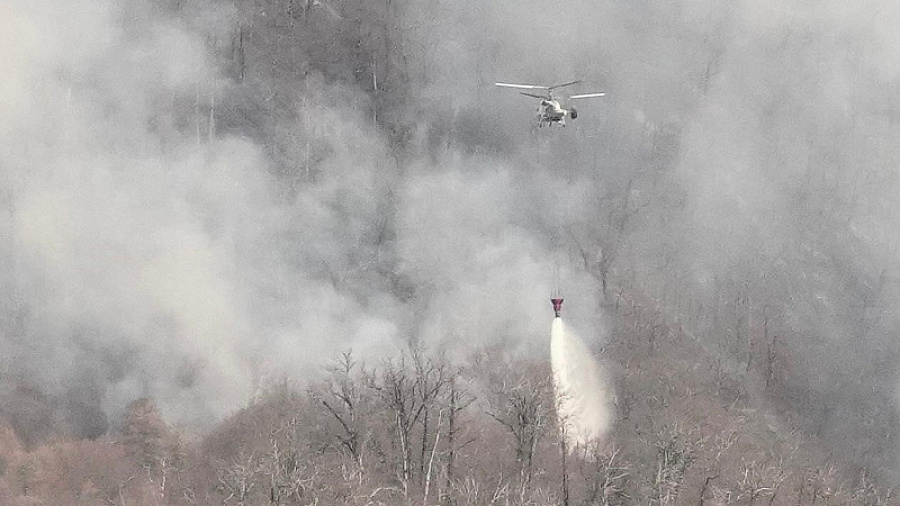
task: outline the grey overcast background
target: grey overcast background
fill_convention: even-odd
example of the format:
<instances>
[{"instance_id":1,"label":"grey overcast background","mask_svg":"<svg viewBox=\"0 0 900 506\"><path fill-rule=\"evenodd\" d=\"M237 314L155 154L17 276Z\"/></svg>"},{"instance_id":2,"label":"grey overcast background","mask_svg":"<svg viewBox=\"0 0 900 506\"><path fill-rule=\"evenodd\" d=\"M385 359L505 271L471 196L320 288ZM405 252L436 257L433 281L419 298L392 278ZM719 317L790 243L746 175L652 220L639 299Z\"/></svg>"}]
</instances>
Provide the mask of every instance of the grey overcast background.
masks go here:
<instances>
[{"instance_id":1,"label":"grey overcast background","mask_svg":"<svg viewBox=\"0 0 900 506\"><path fill-rule=\"evenodd\" d=\"M152 395L172 421L199 430L245 404L260 386L286 376L301 381L319 374L322 365L346 348L373 362L413 341L463 354L485 343L504 342L527 353L547 354L551 291L562 288L570 323L597 349L613 330L602 310L623 290L647 294L738 375L749 357L740 329L768 324L790 358L783 401L809 430L860 459L897 466L898 340L897 186L900 124L900 4L893 1L490 1L427 0L410 9L383 12L394 39L386 40L384 58L409 70L401 78L366 61L357 65L355 75L340 80L316 67L294 68L256 58L260 46L329 55L328 43L258 35L248 23L248 9L262 9L275 26L283 9L304 7L308 29L342 24L341 1L232 3L211 1L11 0L0 6L0 411L10 418L56 424L83 436L104 433L126 402ZM579 118L564 129L536 130L533 102L492 82L552 83L583 78L579 91L608 91L607 97L579 103ZM234 78L234 33L246 36L241 81Z\"/></svg>"}]
</instances>

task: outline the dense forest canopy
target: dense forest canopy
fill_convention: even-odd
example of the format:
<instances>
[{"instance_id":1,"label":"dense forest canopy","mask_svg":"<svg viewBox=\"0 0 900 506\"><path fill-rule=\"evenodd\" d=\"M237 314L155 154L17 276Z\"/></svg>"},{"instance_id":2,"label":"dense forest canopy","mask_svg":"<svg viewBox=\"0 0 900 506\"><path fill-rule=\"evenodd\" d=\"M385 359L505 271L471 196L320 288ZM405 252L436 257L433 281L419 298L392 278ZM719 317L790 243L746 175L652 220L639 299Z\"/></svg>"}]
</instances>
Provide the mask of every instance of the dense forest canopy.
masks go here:
<instances>
[{"instance_id":1,"label":"dense forest canopy","mask_svg":"<svg viewBox=\"0 0 900 506\"><path fill-rule=\"evenodd\" d=\"M899 273L896 261L899 88L894 21L900 9L888 0L845 2L679 0L675 2L592 2L404 0L14 0L0 6L0 149L0 501L15 504L216 504L368 504L422 501L479 504L672 504L681 492L701 503L881 504L897 477ZM565 316L602 359L615 399L616 422L605 443L561 462L553 396L547 384L549 296L558 287L566 294ZM603 89L608 96L579 104L579 118L564 129L537 129L531 99L492 86L495 81L553 83L582 78L581 92Z\"/></svg>"}]
</instances>

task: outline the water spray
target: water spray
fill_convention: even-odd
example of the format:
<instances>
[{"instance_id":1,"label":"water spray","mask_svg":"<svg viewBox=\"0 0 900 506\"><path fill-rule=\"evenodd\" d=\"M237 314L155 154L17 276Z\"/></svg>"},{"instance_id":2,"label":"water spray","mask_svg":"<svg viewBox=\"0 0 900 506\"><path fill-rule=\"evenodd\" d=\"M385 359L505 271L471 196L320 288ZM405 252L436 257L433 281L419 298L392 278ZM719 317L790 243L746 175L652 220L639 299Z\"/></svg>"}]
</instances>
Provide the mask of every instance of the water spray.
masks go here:
<instances>
[{"instance_id":1,"label":"water spray","mask_svg":"<svg viewBox=\"0 0 900 506\"><path fill-rule=\"evenodd\" d=\"M551 365L557 399L560 423L564 426L570 452L579 446L589 445L602 439L610 426L612 415L610 408L610 393L597 362L589 348L577 335L566 328L560 315L563 298L556 297L551 299L555 316L551 328L550 342L551 350Z\"/></svg>"}]
</instances>

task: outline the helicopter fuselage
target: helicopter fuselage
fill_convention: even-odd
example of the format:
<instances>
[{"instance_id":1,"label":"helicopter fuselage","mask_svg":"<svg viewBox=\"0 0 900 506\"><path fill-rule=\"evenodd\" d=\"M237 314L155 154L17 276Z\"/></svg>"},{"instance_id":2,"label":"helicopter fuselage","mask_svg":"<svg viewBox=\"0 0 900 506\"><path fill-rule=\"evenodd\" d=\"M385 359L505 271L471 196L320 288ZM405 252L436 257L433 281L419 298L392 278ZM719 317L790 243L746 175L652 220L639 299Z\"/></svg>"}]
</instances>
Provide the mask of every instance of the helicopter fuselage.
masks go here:
<instances>
[{"instance_id":1,"label":"helicopter fuselage","mask_svg":"<svg viewBox=\"0 0 900 506\"><path fill-rule=\"evenodd\" d=\"M558 123L563 126L565 126L565 119L569 114L569 109L563 108L558 100L550 99L543 99L537 113L539 120L539 126L543 126L545 123L551 125L554 123Z\"/></svg>"}]
</instances>

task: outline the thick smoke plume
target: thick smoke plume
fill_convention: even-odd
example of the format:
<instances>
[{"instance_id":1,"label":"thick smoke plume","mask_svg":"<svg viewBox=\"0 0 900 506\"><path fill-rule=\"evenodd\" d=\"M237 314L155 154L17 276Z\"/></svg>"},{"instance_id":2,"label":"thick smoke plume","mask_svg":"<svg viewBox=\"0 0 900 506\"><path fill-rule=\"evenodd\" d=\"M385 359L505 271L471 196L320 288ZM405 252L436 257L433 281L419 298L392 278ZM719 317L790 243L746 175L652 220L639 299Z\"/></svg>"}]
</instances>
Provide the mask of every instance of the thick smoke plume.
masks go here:
<instances>
[{"instance_id":1,"label":"thick smoke plume","mask_svg":"<svg viewBox=\"0 0 900 506\"><path fill-rule=\"evenodd\" d=\"M0 7L0 30L6 50L0 66L0 126L3 281L0 335L0 410L20 426L53 426L85 435L102 434L127 402L143 395L155 398L172 421L199 428L242 406L259 386L282 377L303 378L316 373L322 363L348 347L372 361L413 341L460 346L539 335L544 296L549 290L551 251L529 222L532 186L520 184L517 167L481 157L448 156L446 161L405 162L401 176L387 142L357 105L364 102L361 91L312 81L305 91L316 124L304 131L295 124L282 128L318 149L317 178L286 196L262 144L216 129L216 100L228 95L230 86L210 58L205 39L231 28L233 12L217 3L175 18L151 2L114 0L57 2L21 0ZM571 273L572 286L588 287L587 276ZM66 398L64 410L51 407Z\"/></svg>"}]
</instances>

